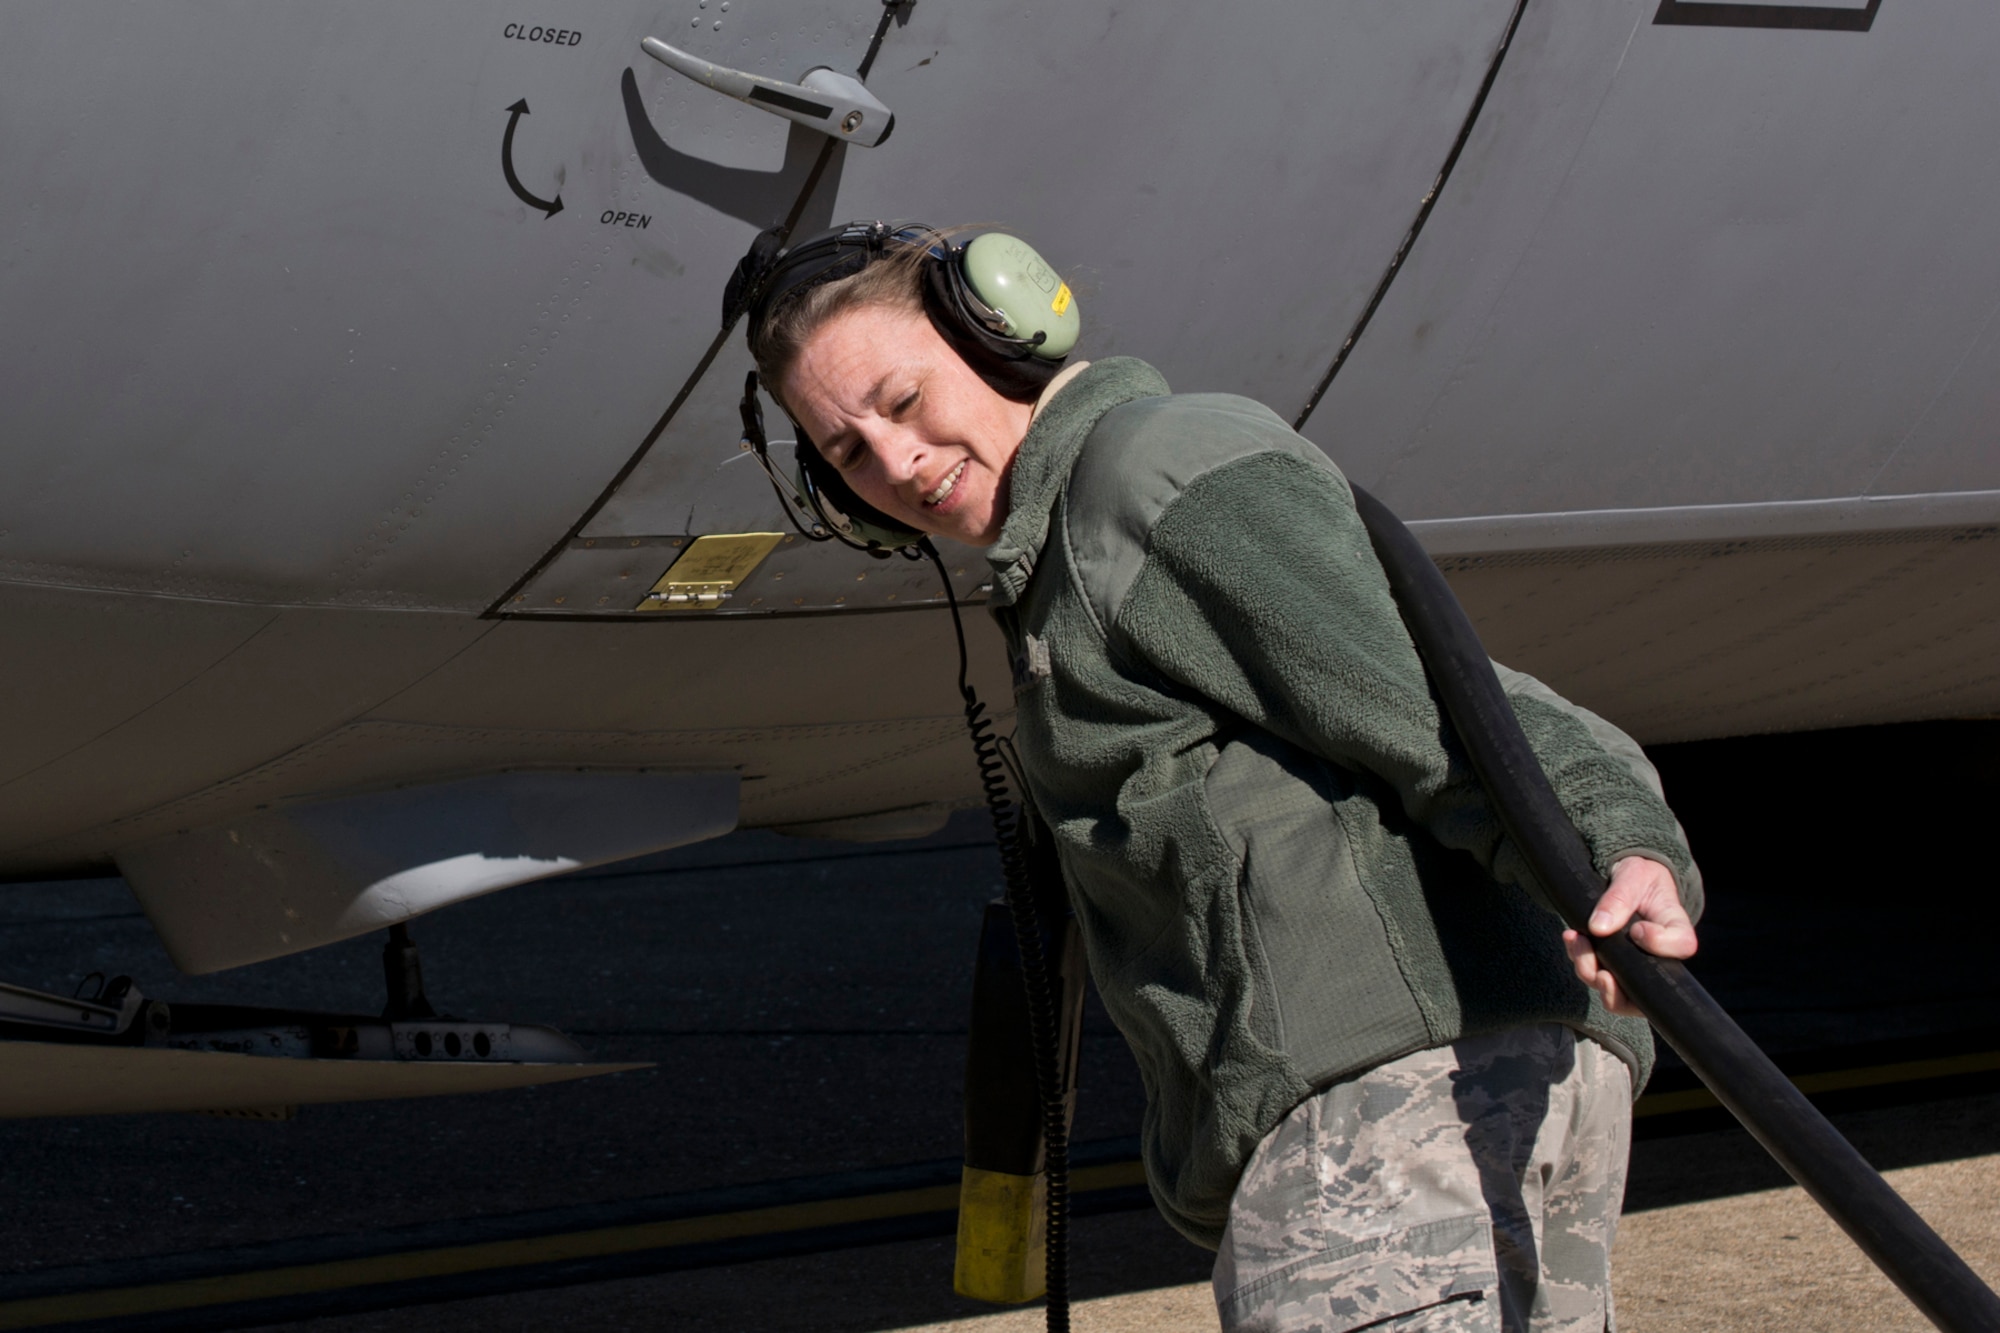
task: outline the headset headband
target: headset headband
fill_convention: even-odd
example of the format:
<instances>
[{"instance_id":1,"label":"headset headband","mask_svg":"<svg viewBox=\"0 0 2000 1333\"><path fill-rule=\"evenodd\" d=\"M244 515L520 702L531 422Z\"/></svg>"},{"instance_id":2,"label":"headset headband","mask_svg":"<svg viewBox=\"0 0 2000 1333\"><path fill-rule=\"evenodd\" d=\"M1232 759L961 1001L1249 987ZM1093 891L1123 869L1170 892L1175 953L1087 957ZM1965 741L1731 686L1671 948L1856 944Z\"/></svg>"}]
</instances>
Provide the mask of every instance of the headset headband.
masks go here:
<instances>
[{"instance_id":1,"label":"headset headband","mask_svg":"<svg viewBox=\"0 0 2000 1333\"><path fill-rule=\"evenodd\" d=\"M770 313L789 297L810 287L852 276L889 251L892 242L928 249L933 255L944 259L945 242L934 230L916 223L856 222L811 236L794 246L781 247L782 228L774 227L760 233L733 273L724 293L723 327L748 314L747 336L753 337Z\"/></svg>"}]
</instances>

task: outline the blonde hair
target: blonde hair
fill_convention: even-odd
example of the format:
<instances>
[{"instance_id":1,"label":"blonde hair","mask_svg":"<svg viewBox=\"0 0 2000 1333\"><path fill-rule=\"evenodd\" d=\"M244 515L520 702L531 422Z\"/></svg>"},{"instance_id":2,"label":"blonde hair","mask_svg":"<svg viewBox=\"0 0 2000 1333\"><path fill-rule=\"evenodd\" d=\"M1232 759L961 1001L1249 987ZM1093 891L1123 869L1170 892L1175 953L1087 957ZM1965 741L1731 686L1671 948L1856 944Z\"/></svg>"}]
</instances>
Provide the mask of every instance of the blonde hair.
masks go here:
<instances>
[{"instance_id":1,"label":"blonde hair","mask_svg":"<svg viewBox=\"0 0 2000 1333\"><path fill-rule=\"evenodd\" d=\"M824 326L838 316L859 308L880 307L921 315L925 313L923 286L926 249L918 245L902 245L847 277L808 286L787 296L750 332L749 345L765 388L778 397L788 373L806 343Z\"/></svg>"}]
</instances>

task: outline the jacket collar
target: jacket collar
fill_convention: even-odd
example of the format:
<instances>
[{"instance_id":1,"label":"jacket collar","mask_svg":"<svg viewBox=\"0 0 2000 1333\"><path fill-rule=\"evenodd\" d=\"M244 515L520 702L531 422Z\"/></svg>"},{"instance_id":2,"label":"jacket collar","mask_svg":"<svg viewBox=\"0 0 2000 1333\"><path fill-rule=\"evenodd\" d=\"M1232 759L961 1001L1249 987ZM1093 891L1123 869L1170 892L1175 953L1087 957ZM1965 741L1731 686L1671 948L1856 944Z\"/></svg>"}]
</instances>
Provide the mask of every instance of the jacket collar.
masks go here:
<instances>
[{"instance_id":1,"label":"jacket collar","mask_svg":"<svg viewBox=\"0 0 2000 1333\"><path fill-rule=\"evenodd\" d=\"M1008 492L1009 513L997 542L986 552L995 576L992 603L1011 606L1025 589L1048 534L1053 512L1084 443L1103 416L1122 404L1142 398L1166 395L1170 391L1162 375L1136 358L1118 357L1092 362L1041 405L1020 446L1009 473Z\"/></svg>"}]
</instances>

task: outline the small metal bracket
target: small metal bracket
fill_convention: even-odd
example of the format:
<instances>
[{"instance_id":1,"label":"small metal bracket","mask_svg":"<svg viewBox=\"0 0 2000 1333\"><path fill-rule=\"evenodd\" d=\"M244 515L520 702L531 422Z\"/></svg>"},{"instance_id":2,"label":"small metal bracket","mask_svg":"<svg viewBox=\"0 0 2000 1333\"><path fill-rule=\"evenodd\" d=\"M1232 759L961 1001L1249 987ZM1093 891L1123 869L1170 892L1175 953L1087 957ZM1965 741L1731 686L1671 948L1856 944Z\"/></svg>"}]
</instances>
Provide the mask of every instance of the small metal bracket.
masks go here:
<instances>
[{"instance_id":1,"label":"small metal bracket","mask_svg":"<svg viewBox=\"0 0 2000 1333\"><path fill-rule=\"evenodd\" d=\"M129 979L121 976L102 990L97 998L90 1000L56 995L0 982L0 1021L115 1037L125 1032L146 1001Z\"/></svg>"}]
</instances>

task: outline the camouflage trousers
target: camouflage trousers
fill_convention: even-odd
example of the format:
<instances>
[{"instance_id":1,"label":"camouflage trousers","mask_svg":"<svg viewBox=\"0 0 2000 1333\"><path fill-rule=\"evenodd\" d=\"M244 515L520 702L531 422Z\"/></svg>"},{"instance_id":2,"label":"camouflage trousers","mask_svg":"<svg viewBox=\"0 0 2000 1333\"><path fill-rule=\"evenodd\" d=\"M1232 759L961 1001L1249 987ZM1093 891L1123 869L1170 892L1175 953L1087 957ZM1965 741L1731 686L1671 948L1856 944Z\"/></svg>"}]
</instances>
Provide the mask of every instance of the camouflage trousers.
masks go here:
<instances>
[{"instance_id":1,"label":"camouflage trousers","mask_svg":"<svg viewBox=\"0 0 2000 1333\"><path fill-rule=\"evenodd\" d=\"M1628 1069L1614 1054L1561 1025L1545 1024L1474 1038L1393 1061L1305 1100L1259 1145L1238 1186L1213 1273L1218 1309L1226 1333L1334 1333L1362 1329L1414 1333L1603 1333L1613 1327L1608 1262L1622 1196L1630 1138L1631 1083Z\"/></svg>"}]
</instances>

